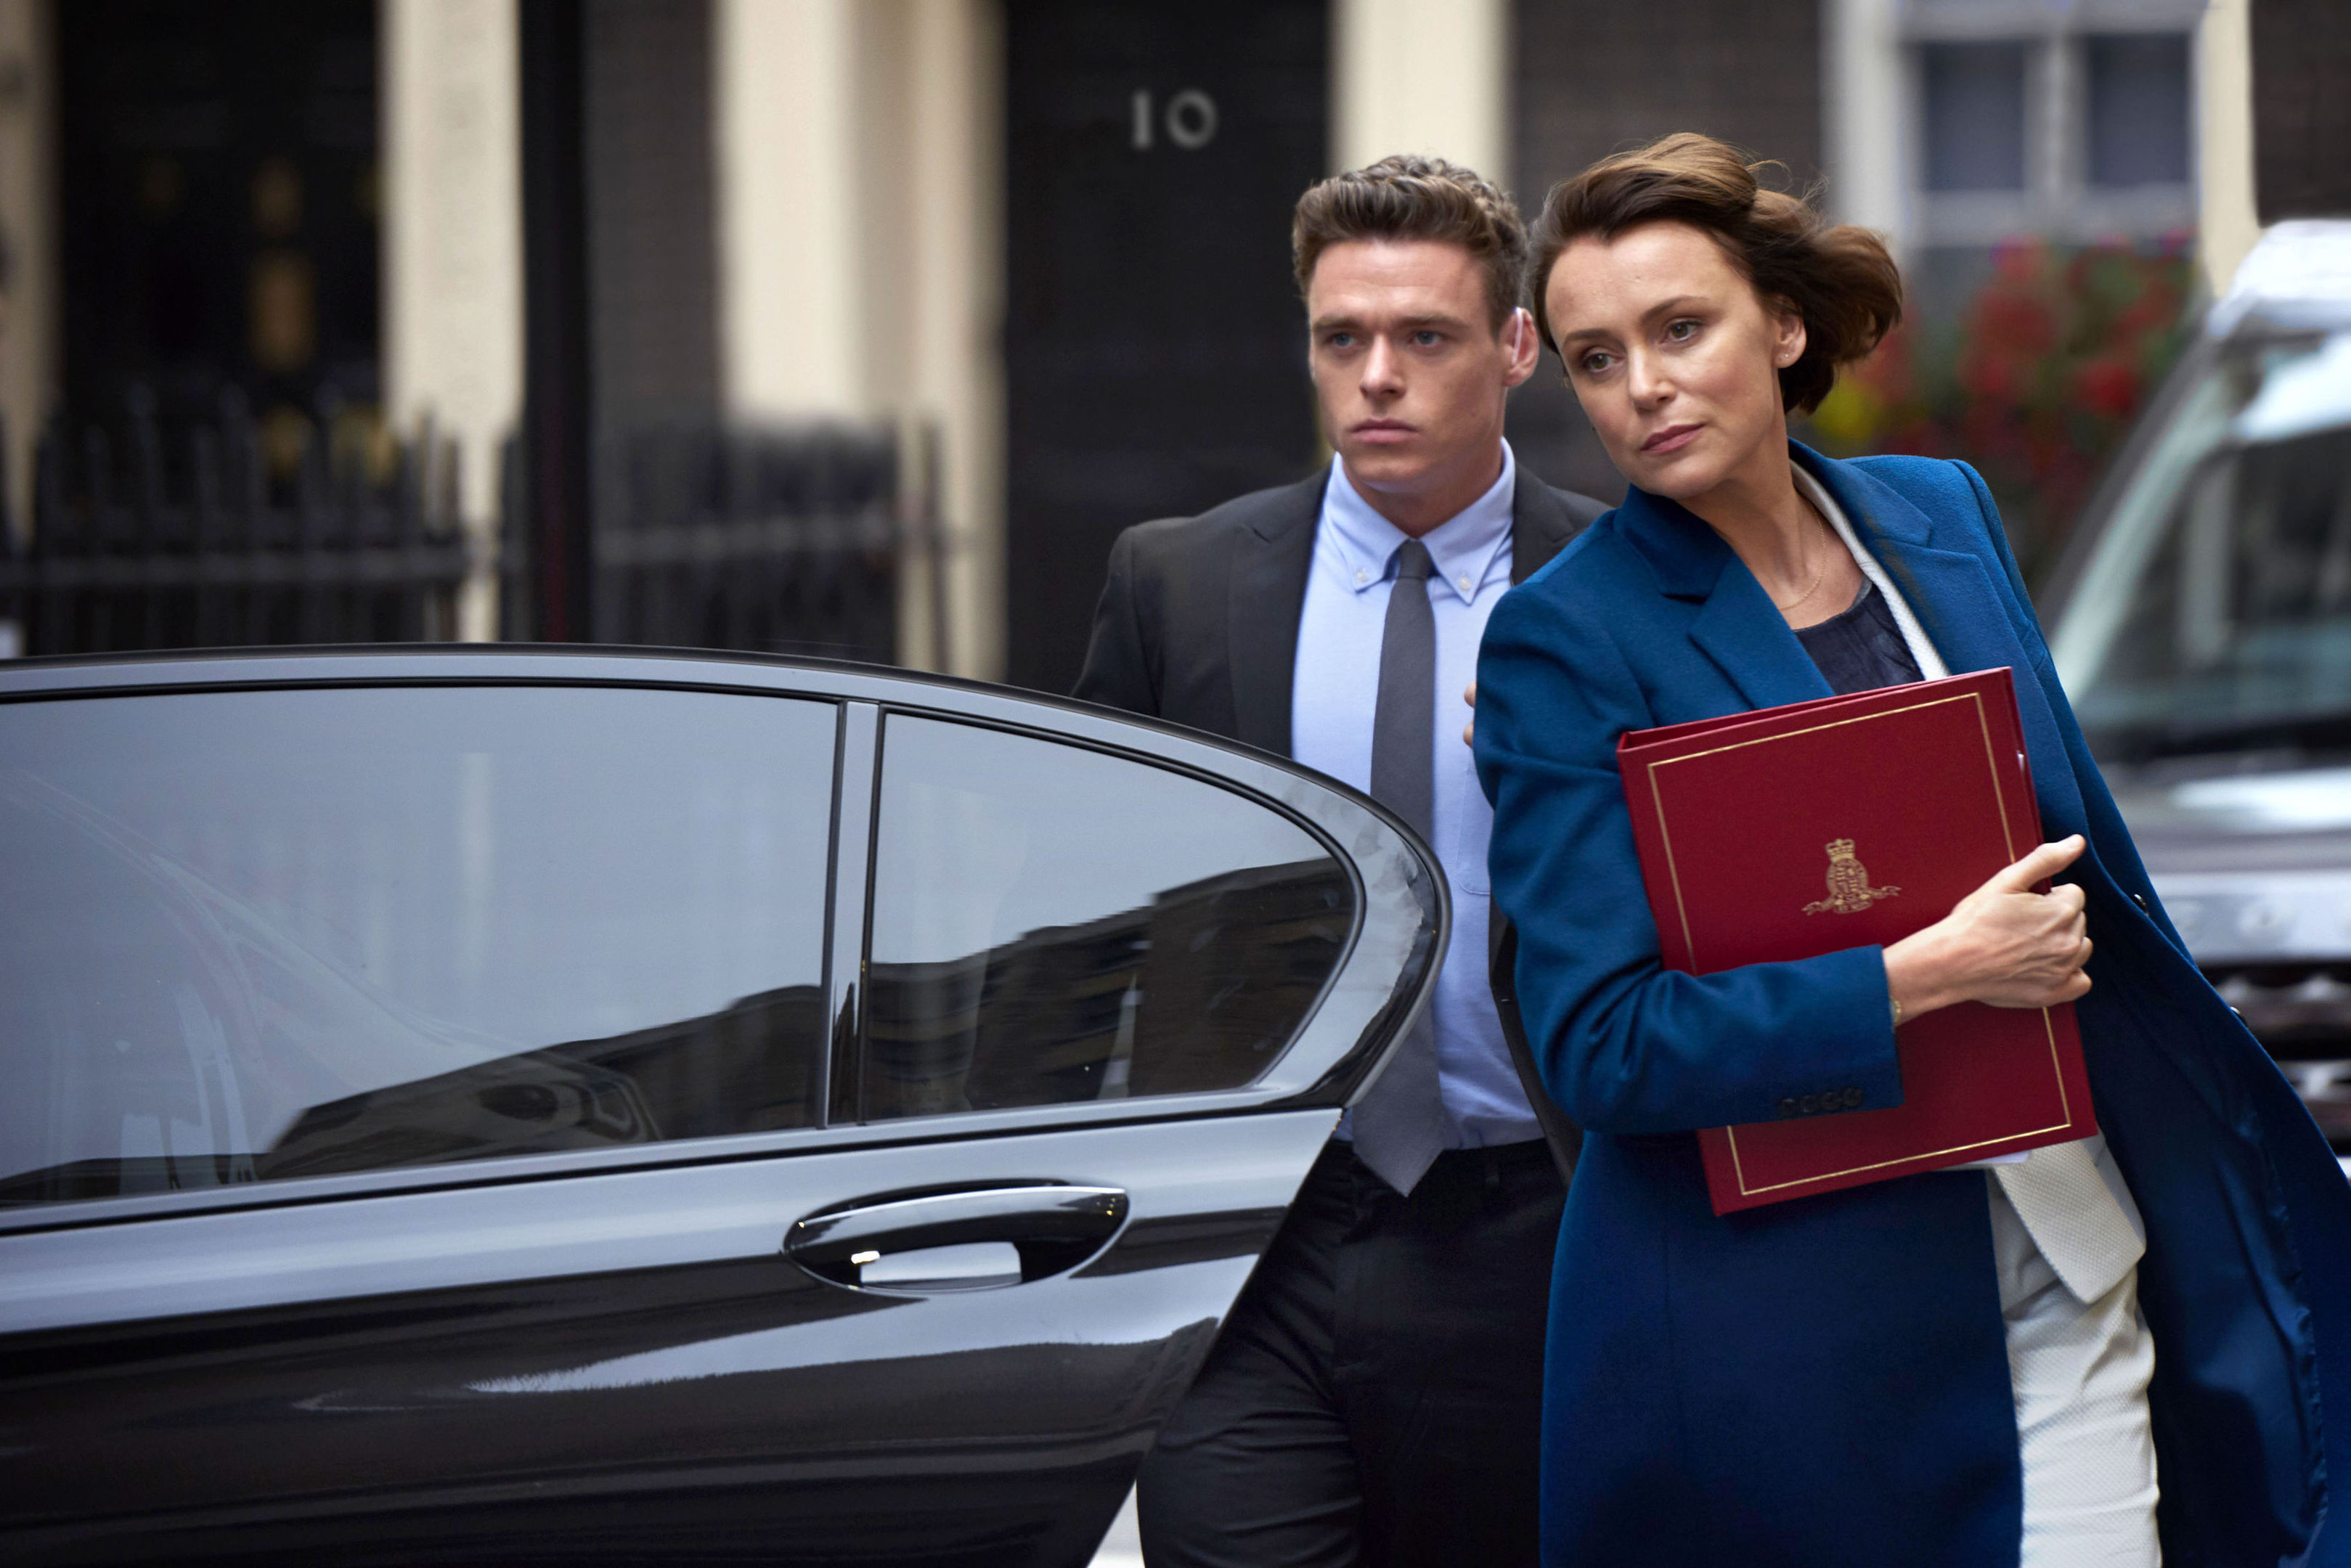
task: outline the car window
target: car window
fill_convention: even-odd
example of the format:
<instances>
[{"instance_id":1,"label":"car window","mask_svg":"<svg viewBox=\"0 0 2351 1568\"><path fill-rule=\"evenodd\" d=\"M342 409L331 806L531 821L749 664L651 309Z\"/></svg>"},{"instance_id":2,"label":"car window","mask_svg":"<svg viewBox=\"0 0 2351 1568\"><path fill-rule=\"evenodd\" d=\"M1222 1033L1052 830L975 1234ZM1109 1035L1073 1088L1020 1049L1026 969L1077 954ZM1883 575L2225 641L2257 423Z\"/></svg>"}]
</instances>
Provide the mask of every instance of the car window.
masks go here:
<instances>
[{"instance_id":1,"label":"car window","mask_svg":"<svg viewBox=\"0 0 2351 1568\"><path fill-rule=\"evenodd\" d=\"M1215 784L1134 759L967 725L893 715L884 727L870 949L862 1113L868 1120L1228 1088L1246 1084L1270 1065L1311 1010L1352 935L1355 898L1347 871L1311 834L1273 809Z\"/></svg>"},{"instance_id":2,"label":"car window","mask_svg":"<svg viewBox=\"0 0 2351 1568\"><path fill-rule=\"evenodd\" d=\"M509 686L223 692L18 703L0 707L0 1201L42 1202L799 1126L815 1122L824 1030L823 959L837 708L819 702L656 690Z\"/></svg>"},{"instance_id":3,"label":"car window","mask_svg":"<svg viewBox=\"0 0 2351 1568\"><path fill-rule=\"evenodd\" d=\"M2108 761L2332 737L2351 718L2351 331L2257 339L2223 347L2185 394L2126 487L2052 643L2056 664L2093 747Z\"/></svg>"}]
</instances>

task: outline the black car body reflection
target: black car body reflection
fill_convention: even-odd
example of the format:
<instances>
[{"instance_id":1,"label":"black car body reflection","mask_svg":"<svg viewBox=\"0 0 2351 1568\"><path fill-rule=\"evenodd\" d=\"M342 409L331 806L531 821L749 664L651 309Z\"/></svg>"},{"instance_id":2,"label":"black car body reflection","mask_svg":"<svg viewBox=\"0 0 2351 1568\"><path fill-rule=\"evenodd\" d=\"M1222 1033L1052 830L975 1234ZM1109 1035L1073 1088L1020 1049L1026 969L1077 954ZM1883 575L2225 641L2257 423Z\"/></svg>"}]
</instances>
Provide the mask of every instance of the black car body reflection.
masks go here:
<instances>
[{"instance_id":1,"label":"black car body reflection","mask_svg":"<svg viewBox=\"0 0 2351 1568\"><path fill-rule=\"evenodd\" d=\"M481 649L31 664L0 673L0 1546L11 1563L172 1561L1081 1564L1344 1105L1427 987L1447 915L1426 850L1369 802L1256 754L1090 710L966 685L779 661Z\"/></svg>"}]
</instances>

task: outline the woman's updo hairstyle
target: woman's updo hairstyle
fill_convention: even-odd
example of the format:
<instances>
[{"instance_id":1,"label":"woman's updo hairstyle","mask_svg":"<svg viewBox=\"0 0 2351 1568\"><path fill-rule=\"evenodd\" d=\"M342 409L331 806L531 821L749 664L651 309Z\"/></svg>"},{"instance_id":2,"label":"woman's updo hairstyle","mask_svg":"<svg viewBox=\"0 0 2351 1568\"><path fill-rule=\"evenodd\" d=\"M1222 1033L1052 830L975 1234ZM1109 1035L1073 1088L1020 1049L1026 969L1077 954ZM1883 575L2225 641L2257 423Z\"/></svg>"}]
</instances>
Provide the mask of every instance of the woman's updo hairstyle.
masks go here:
<instances>
[{"instance_id":1,"label":"woman's updo hairstyle","mask_svg":"<svg viewBox=\"0 0 2351 1568\"><path fill-rule=\"evenodd\" d=\"M1765 301L1793 309L1803 320L1808 343L1801 358L1779 372L1784 409L1808 413L1828 394L1839 368L1866 357L1901 319L1902 286L1898 269L1877 235L1854 225L1832 225L1802 198L1760 185L1758 173L1774 164L1747 162L1735 148L1707 135L1682 131L1596 162L1551 190L1532 235L1532 310L1544 345L1556 348L1544 305L1548 280L1559 257L1574 240L1593 235L1605 242L1644 223L1677 220L1709 234Z\"/></svg>"}]
</instances>

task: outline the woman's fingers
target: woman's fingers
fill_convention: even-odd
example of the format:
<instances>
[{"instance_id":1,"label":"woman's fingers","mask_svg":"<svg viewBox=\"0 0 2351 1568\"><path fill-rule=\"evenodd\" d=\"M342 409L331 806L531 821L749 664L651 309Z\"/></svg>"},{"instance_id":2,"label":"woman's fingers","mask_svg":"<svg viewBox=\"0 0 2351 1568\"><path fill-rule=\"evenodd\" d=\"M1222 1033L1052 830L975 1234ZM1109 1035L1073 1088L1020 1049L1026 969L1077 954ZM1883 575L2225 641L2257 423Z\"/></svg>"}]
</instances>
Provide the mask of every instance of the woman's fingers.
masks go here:
<instances>
[{"instance_id":1,"label":"woman's fingers","mask_svg":"<svg viewBox=\"0 0 2351 1568\"><path fill-rule=\"evenodd\" d=\"M1465 745L1474 746L1474 713L1471 722L1465 726L1462 735ZM1474 709L1476 702L1477 686L1474 681L1465 690L1465 701Z\"/></svg>"},{"instance_id":2,"label":"woman's fingers","mask_svg":"<svg viewBox=\"0 0 2351 1568\"><path fill-rule=\"evenodd\" d=\"M2064 840L2041 845L1994 876L1987 885L2001 891L2013 892L2029 891L2034 883L2053 875L2077 859L2086 845L2082 834L2074 834Z\"/></svg>"}]
</instances>

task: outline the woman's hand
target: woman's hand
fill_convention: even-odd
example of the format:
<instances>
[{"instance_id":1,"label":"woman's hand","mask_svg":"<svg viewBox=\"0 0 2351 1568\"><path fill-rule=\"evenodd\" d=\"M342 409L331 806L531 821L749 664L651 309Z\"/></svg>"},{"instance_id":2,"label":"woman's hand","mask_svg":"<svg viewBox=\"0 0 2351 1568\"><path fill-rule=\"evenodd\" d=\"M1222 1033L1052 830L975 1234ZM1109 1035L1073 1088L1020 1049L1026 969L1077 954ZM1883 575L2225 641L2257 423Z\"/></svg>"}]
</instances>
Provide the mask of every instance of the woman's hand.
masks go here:
<instances>
[{"instance_id":1,"label":"woman's hand","mask_svg":"<svg viewBox=\"0 0 2351 1568\"><path fill-rule=\"evenodd\" d=\"M2091 988L2084 967L2093 949L2085 935L2085 894L2078 885L2059 884L2044 894L2032 892L2033 884L2069 866L2082 853L2086 842L2077 834L2059 842L2044 844L1995 875L1957 904L1946 918L1887 947L1885 956L1889 991L1905 1019L1958 1002L1973 1000L2008 1008L2042 1008L2076 999Z\"/></svg>"},{"instance_id":2,"label":"woman's hand","mask_svg":"<svg viewBox=\"0 0 2351 1568\"><path fill-rule=\"evenodd\" d=\"M1466 725L1462 733L1463 744L1474 747L1474 711L1471 722ZM1474 710L1477 688L1474 681L1465 689L1465 700Z\"/></svg>"}]
</instances>

